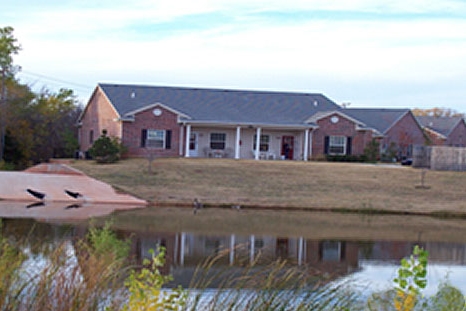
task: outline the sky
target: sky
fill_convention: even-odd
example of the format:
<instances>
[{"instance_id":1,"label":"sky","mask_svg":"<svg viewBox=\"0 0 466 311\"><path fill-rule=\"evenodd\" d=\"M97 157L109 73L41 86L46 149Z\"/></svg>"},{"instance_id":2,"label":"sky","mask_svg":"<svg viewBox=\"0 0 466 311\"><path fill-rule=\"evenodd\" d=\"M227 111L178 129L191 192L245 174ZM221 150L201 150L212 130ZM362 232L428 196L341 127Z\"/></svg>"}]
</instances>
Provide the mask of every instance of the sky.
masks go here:
<instances>
[{"instance_id":1,"label":"sky","mask_svg":"<svg viewBox=\"0 0 466 311\"><path fill-rule=\"evenodd\" d=\"M84 105L98 83L116 83L173 86L321 93L340 105L345 104L352 108L427 108L440 107L466 113L466 0L261 0L125 0L78 1L56 0L7 0L0 3L0 27L11 26L22 49L13 61L23 69L18 75L21 82L32 85L35 89L46 88L53 91L63 87L73 89Z\"/></svg>"}]
</instances>

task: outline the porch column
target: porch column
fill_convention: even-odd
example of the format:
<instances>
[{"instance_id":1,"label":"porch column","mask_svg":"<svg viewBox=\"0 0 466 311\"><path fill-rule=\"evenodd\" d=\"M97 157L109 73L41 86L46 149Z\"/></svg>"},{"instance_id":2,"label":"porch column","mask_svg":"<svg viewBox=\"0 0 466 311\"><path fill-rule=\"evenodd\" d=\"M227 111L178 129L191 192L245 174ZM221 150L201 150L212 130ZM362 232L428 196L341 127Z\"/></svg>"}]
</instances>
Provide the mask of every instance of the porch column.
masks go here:
<instances>
[{"instance_id":1,"label":"porch column","mask_svg":"<svg viewBox=\"0 0 466 311\"><path fill-rule=\"evenodd\" d=\"M240 146L241 134L241 130L240 126L237 126L236 131L235 151L235 159L240 159Z\"/></svg>"},{"instance_id":2,"label":"porch column","mask_svg":"<svg viewBox=\"0 0 466 311\"><path fill-rule=\"evenodd\" d=\"M229 261L230 265L232 265L234 264L235 252L235 236L233 233L230 237L230 246Z\"/></svg>"},{"instance_id":3,"label":"porch column","mask_svg":"<svg viewBox=\"0 0 466 311\"><path fill-rule=\"evenodd\" d=\"M250 237L250 263L252 263L254 262L255 254L255 237L256 236L252 235Z\"/></svg>"},{"instance_id":4,"label":"porch column","mask_svg":"<svg viewBox=\"0 0 466 311\"><path fill-rule=\"evenodd\" d=\"M190 141L191 125L187 123L186 128L185 146L185 157L188 158L189 156Z\"/></svg>"},{"instance_id":5,"label":"porch column","mask_svg":"<svg viewBox=\"0 0 466 311\"><path fill-rule=\"evenodd\" d=\"M183 156L184 150L183 146L184 136L184 130L185 126L184 125L180 127L179 140L178 152L180 157Z\"/></svg>"},{"instance_id":6,"label":"porch column","mask_svg":"<svg viewBox=\"0 0 466 311\"><path fill-rule=\"evenodd\" d=\"M313 132L315 131L311 131L309 137L309 157L313 158L312 157L313 153L313 146L312 148L313 142Z\"/></svg>"},{"instance_id":7,"label":"porch column","mask_svg":"<svg viewBox=\"0 0 466 311\"><path fill-rule=\"evenodd\" d=\"M184 232L181 233L180 250L180 260L179 262L180 266L184 266L185 249L186 237L186 233Z\"/></svg>"},{"instance_id":8,"label":"porch column","mask_svg":"<svg viewBox=\"0 0 466 311\"><path fill-rule=\"evenodd\" d=\"M304 147L304 156L303 154L304 159L302 160L307 161L308 161L308 159L309 153L308 155L309 147L309 129L307 129L305 130Z\"/></svg>"},{"instance_id":9,"label":"porch column","mask_svg":"<svg viewBox=\"0 0 466 311\"><path fill-rule=\"evenodd\" d=\"M300 267L303 263L304 255L304 241L303 237L300 237L298 241L298 264Z\"/></svg>"},{"instance_id":10,"label":"porch column","mask_svg":"<svg viewBox=\"0 0 466 311\"><path fill-rule=\"evenodd\" d=\"M261 129L259 126L256 130L256 144L255 154L254 156L255 160L259 160L260 143Z\"/></svg>"}]
</instances>

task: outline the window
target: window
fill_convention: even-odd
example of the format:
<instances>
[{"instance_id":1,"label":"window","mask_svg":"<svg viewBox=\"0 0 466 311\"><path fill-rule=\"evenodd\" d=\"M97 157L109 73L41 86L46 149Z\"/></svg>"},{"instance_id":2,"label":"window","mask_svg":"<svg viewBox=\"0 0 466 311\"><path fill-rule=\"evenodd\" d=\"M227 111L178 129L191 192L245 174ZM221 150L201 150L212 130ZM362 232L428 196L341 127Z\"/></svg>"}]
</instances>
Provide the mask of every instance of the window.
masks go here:
<instances>
[{"instance_id":1,"label":"window","mask_svg":"<svg viewBox=\"0 0 466 311\"><path fill-rule=\"evenodd\" d=\"M226 139L226 134L224 133L211 133L210 136L210 148L214 150L223 150L225 149Z\"/></svg>"},{"instance_id":2,"label":"window","mask_svg":"<svg viewBox=\"0 0 466 311\"><path fill-rule=\"evenodd\" d=\"M195 133L190 133L189 150L196 150L197 148L197 134Z\"/></svg>"},{"instance_id":3,"label":"window","mask_svg":"<svg viewBox=\"0 0 466 311\"><path fill-rule=\"evenodd\" d=\"M164 145L165 139L165 131L161 130L147 130L146 143L146 147L153 148L164 148L165 144Z\"/></svg>"},{"instance_id":4,"label":"window","mask_svg":"<svg viewBox=\"0 0 466 311\"><path fill-rule=\"evenodd\" d=\"M143 129L141 137L141 147L151 148L158 149L171 149L171 132L172 131L168 130Z\"/></svg>"},{"instance_id":5,"label":"window","mask_svg":"<svg viewBox=\"0 0 466 311\"><path fill-rule=\"evenodd\" d=\"M270 137L269 135L261 135L260 138L260 142L259 151L269 151L269 147ZM256 150L256 143L257 135L254 135L253 148L253 150Z\"/></svg>"},{"instance_id":6,"label":"window","mask_svg":"<svg viewBox=\"0 0 466 311\"><path fill-rule=\"evenodd\" d=\"M344 258L343 257L343 246L341 242L335 241L324 241L320 243L320 256L322 261L339 261Z\"/></svg>"},{"instance_id":7,"label":"window","mask_svg":"<svg viewBox=\"0 0 466 311\"><path fill-rule=\"evenodd\" d=\"M347 138L344 136L330 136L329 139L328 153L332 155L345 155L346 153L346 142Z\"/></svg>"}]
</instances>

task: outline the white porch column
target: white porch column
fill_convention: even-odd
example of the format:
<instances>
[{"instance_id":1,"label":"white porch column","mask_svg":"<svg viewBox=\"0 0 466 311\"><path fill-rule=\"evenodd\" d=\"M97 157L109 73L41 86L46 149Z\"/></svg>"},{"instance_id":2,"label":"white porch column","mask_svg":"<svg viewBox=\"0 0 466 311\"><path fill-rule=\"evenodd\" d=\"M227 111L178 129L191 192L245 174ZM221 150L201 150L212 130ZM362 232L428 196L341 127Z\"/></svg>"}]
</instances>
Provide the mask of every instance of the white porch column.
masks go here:
<instances>
[{"instance_id":1,"label":"white porch column","mask_svg":"<svg viewBox=\"0 0 466 311\"><path fill-rule=\"evenodd\" d=\"M185 247L186 237L186 233L182 232L181 234L180 249L180 262L179 260L180 266L184 266Z\"/></svg>"},{"instance_id":2,"label":"white porch column","mask_svg":"<svg viewBox=\"0 0 466 311\"><path fill-rule=\"evenodd\" d=\"M190 143L191 125L187 123L186 128L185 146L185 156L187 159L190 155L189 154L190 147Z\"/></svg>"},{"instance_id":3,"label":"white porch column","mask_svg":"<svg viewBox=\"0 0 466 311\"><path fill-rule=\"evenodd\" d=\"M240 126L237 126L236 131L235 151L235 159L240 159L240 146L241 134L241 130Z\"/></svg>"},{"instance_id":4,"label":"white porch column","mask_svg":"<svg viewBox=\"0 0 466 311\"><path fill-rule=\"evenodd\" d=\"M261 129L259 126L256 130L256 142L255 157L254 155L255 160L259 160L260 143Z\"/></svg>"},{"instance_id":5,"label":"white porch column","mask_svg":"<svg viewBox=\"0 0 466 311\"><path fill-rule=\"evenodd\" d=\"M255 237L256 236L252 235L250 237L250 261L251 263L254 262L255 252Z\"/></svg>"},{"instance_id":6,"label":"white porch column","mask_svg":"<svg viewBox=\"0 0 466 311\"><path fill-rule=\"evenodd\" d=\"M300 237L298 241L298 264L300 267L303 263L304 255L303 257L304 251L304 241L303 237Z\"/></svg>"},{"instance_id":7,"label":"white porch column","mask_svg":"<svg viewBox=\"0 0 466 311\"><path fill-rule=\"evenodd\" d=\"M309 157L313 158L312 157L313 153L313 146L312 148L313 142L313 132L315 131L311 131L309 137Z\"/></svg>"},{"instance_id":8,"label":"white porch column","mask_svg":"<svg viewBox=\"0 0 466 311\"><path fill-rule=\"evenodd\" d=\"M309 147L309 129L307 129L305 130L304 147L304 153L303 155L304 159L302 160L307 161L308 161L309 153L308 155Z\"/></svg>"},{"instance_id":9,"label":"white porch column","mask_svg":"<svg viewBox=\"0 0 466 311\"><path fill-rule=\"evenodd\" d=\"M229 261L230 265L232 265L234 264L235 252L235 236L233 233L230 237L230 246Z\"/></svg>"}]
</instances>

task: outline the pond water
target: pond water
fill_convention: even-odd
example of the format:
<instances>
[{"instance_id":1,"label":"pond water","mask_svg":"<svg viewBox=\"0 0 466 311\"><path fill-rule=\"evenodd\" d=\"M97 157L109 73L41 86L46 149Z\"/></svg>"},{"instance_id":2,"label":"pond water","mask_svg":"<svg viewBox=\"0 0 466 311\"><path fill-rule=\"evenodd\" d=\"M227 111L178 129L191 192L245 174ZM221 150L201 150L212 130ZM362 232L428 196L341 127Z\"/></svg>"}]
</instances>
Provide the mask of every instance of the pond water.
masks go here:
<instances>
[{"instance_id":1,"label":"pond water","mask_svg":"<svg viewBox=\"0 0 466 311\"><path fill-rule=\"evenodd\" d=\"M250 228L249 232L212 232L208 230L185 230L173 222L173 226L167 225L159 230L156 225L148 231L144 225L138 226L137 222L131 226L124 225L124 218L120 221L117 214L114 229L119 237L131 239L131 255L141 262L143 258L149 258L149 249L156 249L158 245L163 245L167 251L167 261L163 271L174 276L174 282L188 288L198 266L213 256L220 256L212 268L220 270L235 267L243 267L246 262L255 262L259 266L276 259L286 259L290 265L306 267L320 276L324 276L331 282L351 281L362 284L371 284L370 290L382 290L393 285L393 280L401 259L411 254L414 245L420 245L429 252L428 277L428 286L425 292L429 294L436 292L439 284L446 280L466 294L466 237L461 230L457 236L450 238L440 234L418 239L381 238L370 231L354 235L353 229L344 237L345 228L337 227L339 239L330 233L304 235L300 236L293 233L266 234L262 231L254 233L254 228ZM30 241L31 248L41 249L48 245L52 247L58 241L69 241L72 248L74 238L85 236L88 222L76 222L45 220L36 220L24 218L2 218L2 234L11 238L19 239L27 236ZM410 223L426 223L425 218L410 216ZM465 227L466 222L455 220L453 225ZM449 227L448 220L440 220L443 227ZM328 213L327 217L335 219L335 215ZM384 218L379 216L378 221L384 222ZM249 216L253 218L254 212L250 212Z\"/></svg>"}]
</instances>

